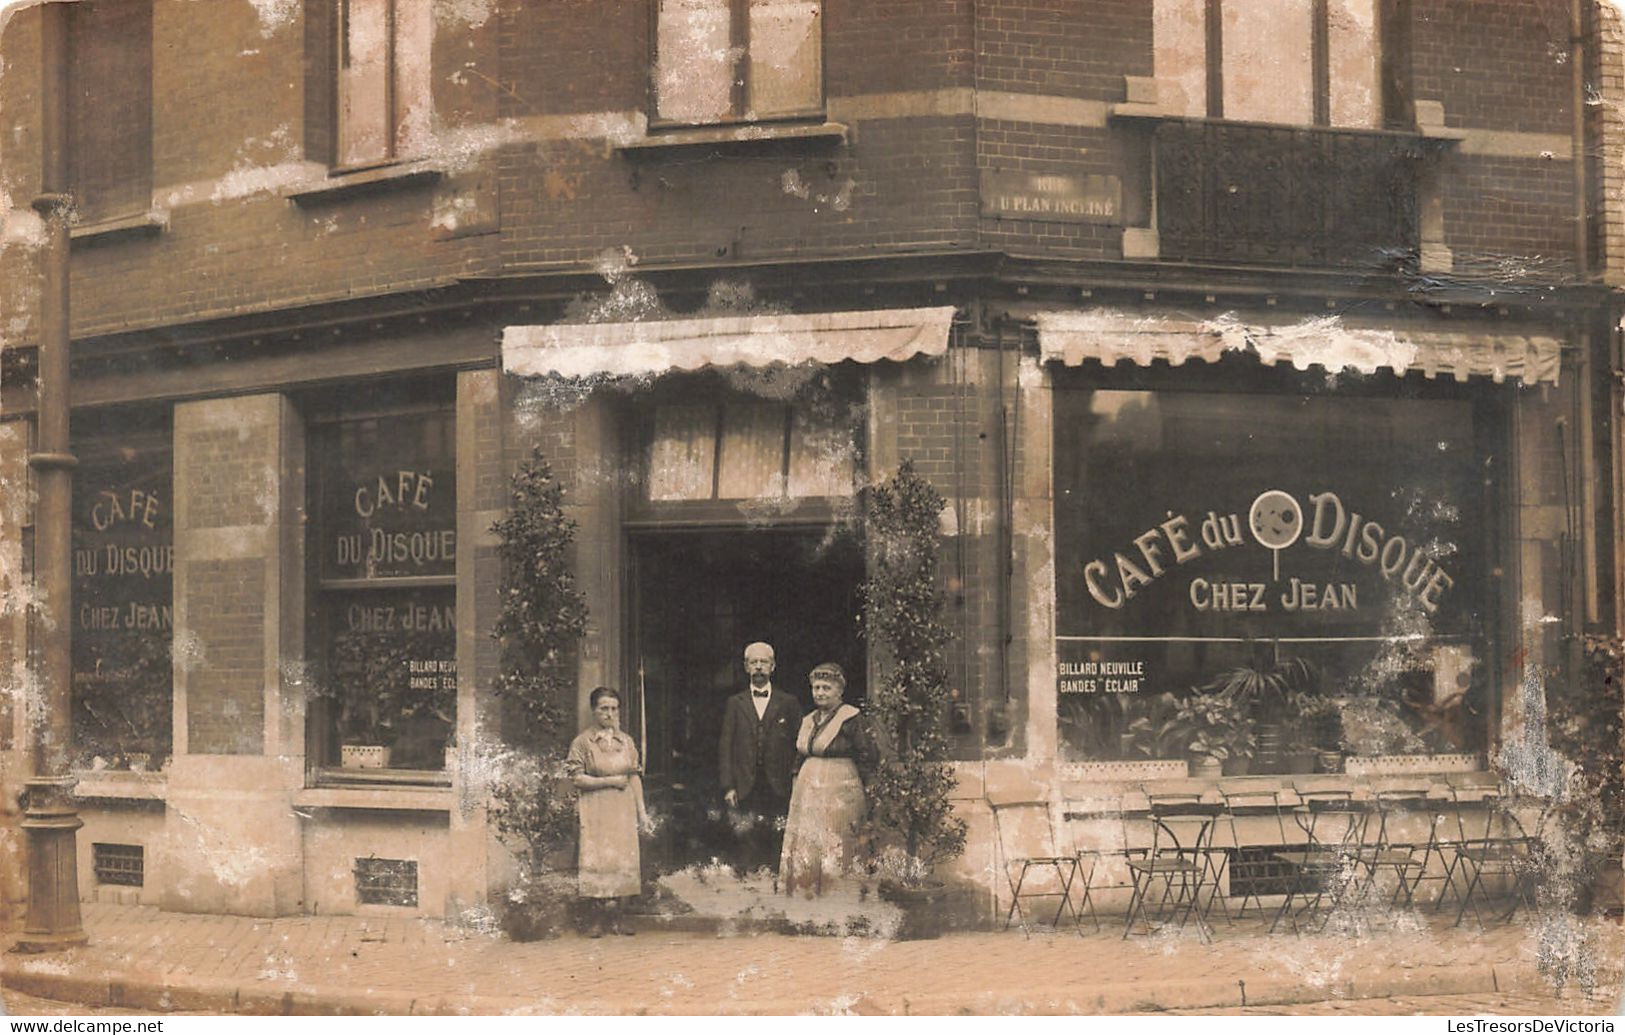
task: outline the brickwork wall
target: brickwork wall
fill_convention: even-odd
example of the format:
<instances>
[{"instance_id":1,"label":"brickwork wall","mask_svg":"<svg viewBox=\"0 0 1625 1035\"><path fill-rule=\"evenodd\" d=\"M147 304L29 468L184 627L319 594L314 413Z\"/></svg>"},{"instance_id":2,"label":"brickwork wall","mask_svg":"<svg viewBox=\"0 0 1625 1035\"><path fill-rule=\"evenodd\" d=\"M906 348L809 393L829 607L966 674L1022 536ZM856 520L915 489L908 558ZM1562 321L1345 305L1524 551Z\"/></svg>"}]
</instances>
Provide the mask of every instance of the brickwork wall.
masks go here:
<instances>
[{"instance_id":1,"label":"brickwork wall","mask_svg":"<svg viewBox=\"0 0 1625 1035\"><path fill-rule=\"evenodd\" d=\"M1124 100L1124 76L1152 76L1152 4L1141 0L1096 0L1084 6L1073 0L1008 0L977 5L976 44L982 57L977 72L977 87L984 89L1117 101Z\"/></svg>"},{"instance_id":2,"label":"brickwork wall","mask_svg":"<svg viewBox=\"0 0 1625 1035\"><path fill-rule=\"evenodd\" d=\"M1598 103L1588 104L1588 132L1593 136L1588 171L1594 225L1593 238L1594 266L1614 284L1625 280L1625 23L1613 2L1595 3L1588 44L1591 61L1587 71L1588 84Z\"/></svg>"},{"instance_id":3,"label":"brickwork wall","mask_svg":"<svg viewBox=\"0 0 1625 1035\"><path fill-rule=\"evenodd\" d=\"M1413 0L1414 95L1417 99L1443 101L1448 126L1567 134L1572 111L1568 0Z\"/></svg>"},{"instance_id":4,"label":"brickwork wall","mask_svg":"<svg viewBox=\"0 0 1625 1035\"><path fill-rule=\"evenodd\" d=\"M1572 162L1459 155L1449 159L1444 177L1445 241L1454 253L1455 271L1515 278L1548 276L1575 269L1574 203Z\"/></svg>"},{"instance_id":5,"label":"brickwork wall","mask_svg":"<svg viewBox=\"0 0 1625 1035\"><path fill-rule=\"evenodd\" d=\"M195 637L197 668L191 678L187 712L189 752L195 754L260 754L264 735L264 639L265 605L264 564L260 559L190 562L184 584L187 601L189 630Z\"/></svg>"}]
</instances>

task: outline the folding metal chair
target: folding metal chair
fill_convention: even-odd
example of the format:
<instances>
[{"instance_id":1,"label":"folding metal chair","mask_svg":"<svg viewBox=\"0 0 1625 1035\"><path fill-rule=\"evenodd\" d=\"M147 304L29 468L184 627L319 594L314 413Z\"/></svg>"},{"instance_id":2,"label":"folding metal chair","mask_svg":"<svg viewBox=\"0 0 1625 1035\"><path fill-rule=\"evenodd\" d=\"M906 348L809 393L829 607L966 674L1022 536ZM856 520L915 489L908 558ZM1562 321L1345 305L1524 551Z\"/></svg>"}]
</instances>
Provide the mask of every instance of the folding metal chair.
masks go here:
<instances>
[{"instance_id":1,"label":"folding metal chair","mask_svg":"<svg viewBox=\"0 0 1625 1035\"><path fill-rule=\"evenodd\" d=\"M1088 845L1080 847L1075 836L1072 846L1079 866L1076 886L1081 889L1077 909L1080 925L1086 912L1094 924L1097 933L1102 929L1094 901L1096 891L1131 891L1133 886L1127 877L1117 883L1103 883L1102 870L1109 869L1108 860L1114 862L1124 857L1125 838L1123 801L1117 794L1107 798L1069 802L1063 818L1069 824L1082 824L1090 836ZM1101 825L1115 826L1116 832L1109 846L1103 846L1098 836Z\"/></svg>"},{"instance_id":2,"label":"folding metal chair","mask_svg":"<svg viewBox=\"0 0 1625 1035\"><path fill-rule=\"evenodd\" d=\"M1480 928L1484 920L1477 904L1498 884L1506 884L1509 903L1506 912L1494 919L1509 921L1520 905L1535 908L1534 894L1541 865L1539 835L1546 819L1546 803L1498 793L1484 799L1485 817L1484 836L1464 839L1458 851L1459 868L1466 885L1455 923L1459 926L1470 908ZM1536 835L1529 835L1515 812L1520 808L1539 812Z\"/></svg>"},{"instance_id":3,"label":"folding metal chair","mask_svg":"<svg viewBox=\"0 0 1625 1035\"><path fill-rule=\"evenodd\" d=\"M1124 848L1134 885L1123 937L1128 938L1138 920L1144 922L1148 932L1176 920L1180 930L1194 915L1204 941L1211 936L1207 918L1218 892L1218 869L1214 862L1213 833L1224 806L1204 803L1187 794L1171 798L1149 794L1150 845ZM1204 891L1209 895L1205 907L1201 901Z\"/></svg>"},{"instance_id":4,"label":"folding metal chair","mask_svg":"<svg viewBox=\"0 0 1625 1035\"><path fill-rule=\"evenodd\" d=\"M1430 788L1425 785L1383 788L1373 791L1370 810L1377 823L1377 831L1359 850L1359 859L1365 870L1358 892L1358 899L1363 902L1384 874L1391 873L1397 882L1388 903L1390 910L1403 899L1407 907L1413 904L1414 888L1427 864L1429 853L1433 848L1438 824L1437 815L1429 799ZM1426 840L1418 840L1403 833L1408 825L1413 831L1415 817L1422 817L1428 824L1429 833Z\"/></svg>"},{"instance_id":5,"label":"folding metal chair","mask_svg":"<svg viewBox=\"0 0 1625 1035\"><path fill-rule=\"evenodd\" d=\"M997 801L989 797L988 803L993 819L1002 869L1010 891L1011 900L1003 928L1007 931L1013 919L1019 919L1024 934L1031 936L1027 913L1021 904L1025 901L1055 897L1059 901L1050 925L1058 929L1063 915L1070 912L1081 935L1081 918L1071 903L1071 890L1080 870L1077 855L1059 851L1050 802L1039 797ZM1034 870L1054 871L1055 889L1033 890L1028 881Z\"/></svg>"},{"instance_id":6,"label":"folding metal chair","mask_svg":"<svg viewBox=\"0 0 1625 1035\"><path fill-rule=\"evenodd\" d=\"M1221 786L1220 792L1225 806L1221 821L1229 835L1229 845L1215 845L1216 850L1225 853L1225 867L1229 881L1229 897L1235 897L1241 853L1258 844L1259 837L1242 837L1241 825L1264 824L1263 836L1271 850L1283 848L1289 843L1286 831L1280 791L1276 789L1229 789ZM1256 904L1261 913L1264 909L1260 888L1266 886L1267 876L1248 872L1235 919L1245 918L1249 898Z\"/></svg>"},{"instance_id":7,"label":"folding metal chair","mask_svg":"<svg viewBox=\"0 0 1625 1035\"><path fill-rule=\"evenodd\" d=\"M1350 887L1357 883L1371 809L1363 802L1355 801L1350 790L1297 791L1301 803L1291 812L1306 841L1303 848L1276 851L1272 857L1288 868L1292 878L1288 892L1270 928L1272 934L1283 918L1290 919L1295 933L1302 933L1300 918L1319 918L1322 928L1334 910L1343 902Z\"/></svg>"}]
</instances>

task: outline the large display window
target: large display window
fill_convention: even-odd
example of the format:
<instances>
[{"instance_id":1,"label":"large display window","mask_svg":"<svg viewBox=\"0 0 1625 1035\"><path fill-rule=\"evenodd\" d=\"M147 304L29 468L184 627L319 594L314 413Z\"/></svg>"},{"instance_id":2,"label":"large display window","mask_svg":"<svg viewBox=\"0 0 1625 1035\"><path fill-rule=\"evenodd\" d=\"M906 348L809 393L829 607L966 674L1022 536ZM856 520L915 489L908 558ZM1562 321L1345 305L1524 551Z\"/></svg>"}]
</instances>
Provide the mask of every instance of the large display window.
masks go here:
<instances>
[{"instance_id":1,"label":"large display window","mask_svg":"<svg viewBox=\"0 0 1625 1035\"><path fill-rule=\"evenodd\" d=\"M1055 406L1058 697L1062 755L1074 761L1223 757L1230 771L1294 772L1340 768L1340 756L1477 752L1486 742L1497 611L1493 605L1496 467L1491 409L1466 397L1402 398L1077 388L1057 390Z\"/></svg>"},{"instance_id":2,"label":"large display window","mask_svg":"<svg viewBox=\"0 0 1625 1035\"><path fill-rule=\"evenodd\" d=\"M313 711L311 752L321 765L346 769L441 770L454 730L456 691L456 483L454 407L434 386L368 391L374 412L340 412L313 421L309 437L312 478L312 558L317 584L312 614L319 675Z\"/></svg>"},{"instance_id":3,"label":"large display window","mask_svg":"<svg viewBox=\"0 0 1625 1035\"><path fill-rule=\"evenodd\" d=\"M170 414L165 410L99 411L75 416L74 447L80 462L74 471L72 547L72 638L73 734L77 761L89 769L159 769L172 751L173 673L173 468Z\"/></svg>"}]
</instances>

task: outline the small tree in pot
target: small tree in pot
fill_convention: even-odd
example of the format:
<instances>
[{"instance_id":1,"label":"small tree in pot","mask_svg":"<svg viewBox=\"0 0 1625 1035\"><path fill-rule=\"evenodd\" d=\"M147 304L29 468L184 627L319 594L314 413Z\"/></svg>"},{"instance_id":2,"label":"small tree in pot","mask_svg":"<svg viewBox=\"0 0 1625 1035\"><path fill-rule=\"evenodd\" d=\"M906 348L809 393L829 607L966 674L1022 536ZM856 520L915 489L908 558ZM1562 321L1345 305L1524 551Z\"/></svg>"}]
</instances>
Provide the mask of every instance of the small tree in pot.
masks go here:
<instances>
[{"instance_id":1,"label":"small tree in pot","mask_svg":"<svg viewBox=\"0 0 1625 1035\"><path fill-rule=\"evenodd\" d=\"M502 561L501 610L493 631L500 650L500 672L494 688L517 727L516 741L500 758L491 785L490 815L500 837L519 850L520 877L502 911L503 928L517 941L559 933L571 887L554 858L576 837L576 794L562 767L573 731L568 723L576 685L569 667L575 646L585 630L587 611L566 560L577 526L562 511L563 492L539 450L535 450L513 478L509 514L493 525Z\"/></svg>"},{"instance_id":2,"label":"small tree in pot","mask_svg":"<svg viewBox=\"0 0 1625 1035\"><path fill-rule=\"evenodd\" d=\"M945 651L952 634L942 619L942 595L937 583L939 515L945 504L943 497L905 460L894 476L866 493L866 527L872 552L871 573L862 586L864 628L879 661L880 677L868 700L869 712L891 755L868 787L871 829L891 843L882 855L882 893L905 904L923 898L922 908L931 911L933 894L940 902L940 886L930 880L935 866L964 852L967 825L953 811L949 798L954 782L945 734L951 702ZM919 917L909 914L906 924L916 935L933 932L912 927Z\"/></svg>"}]
</instances>

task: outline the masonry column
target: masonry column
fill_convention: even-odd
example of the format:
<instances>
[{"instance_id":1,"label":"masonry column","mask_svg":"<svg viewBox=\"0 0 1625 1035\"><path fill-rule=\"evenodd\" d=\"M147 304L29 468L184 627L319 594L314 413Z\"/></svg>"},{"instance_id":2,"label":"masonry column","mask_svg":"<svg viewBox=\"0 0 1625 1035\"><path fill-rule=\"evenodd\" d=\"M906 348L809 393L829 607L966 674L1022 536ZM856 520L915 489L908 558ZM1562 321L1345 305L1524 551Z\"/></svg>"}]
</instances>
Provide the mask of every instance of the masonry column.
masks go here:
<instances>
[{"instance_id":1,"label":"masonry column","mask_svg":"<svg viewBox=\"0 0 1625 1035\"><path fill-rule=\"evenodd\" d=\"M24 562L23 529L31 524L31 490L26 461L30 440L30 425L25 420L0 421L0 688L0 748L0 926L19 919L26 902L26 861L18 800L31 767L28 755L28 691L32 684L27 671L27 605L29 574Z\"/></svg>"},{"instance_id":2,"label":"masonry column","mask_svg":"<svg viewBox=\"0 0 1625 1035\"><path fill-rule=\"evenodd\" d=\"M304 782L303 575L304 455L302 425L286 397L269 394L176 405L174 417L175 479L175 742L164 837L165 872L174 875L160 896L164 909L271 916L297 912L302 908L302 832L289 798Z\"/></svg>"}]
</instances>

